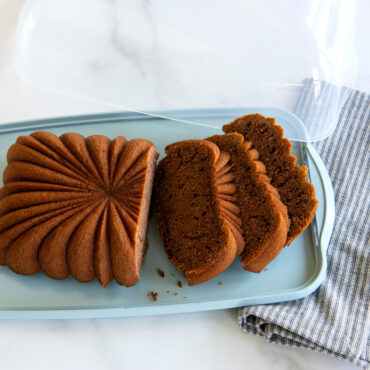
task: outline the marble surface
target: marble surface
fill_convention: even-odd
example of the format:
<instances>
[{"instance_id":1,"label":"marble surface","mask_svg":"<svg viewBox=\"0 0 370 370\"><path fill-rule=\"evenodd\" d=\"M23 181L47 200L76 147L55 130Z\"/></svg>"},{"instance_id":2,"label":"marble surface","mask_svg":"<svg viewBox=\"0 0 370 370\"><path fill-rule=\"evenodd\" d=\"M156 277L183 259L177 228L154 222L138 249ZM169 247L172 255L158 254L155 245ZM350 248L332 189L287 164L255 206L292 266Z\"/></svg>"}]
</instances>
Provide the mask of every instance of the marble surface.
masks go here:
<instances>
[{"instance_id":1,"label":"marble surface","mask_svg":"<svg viewBox=\"0 0 370 370\"><path fill-rule=\"evenodd\" d=\"M10 370L24 368L41 369L162 369L258 369L320 369L327 370L356 368L352 365L312 351L294 349L265 343L262 339L242 333L237 324L237 310L221 310L219 311L147 317L89 320L54 320L46 321L0 320L0 347L1 363L0 368ZM96 112L104 112L113 109L103 105L36 88L19 79L15 69L15 29L18 16L24 0L0 0L0 123L36 118ZM355 44L358 55L358 79L354 87L364 90L370 91L370 55L366 37L370 32L366 15L370 10L369 3L365 0L360 0L356 15L357 25L355 36Z\"/></svg>"}]
</instances>

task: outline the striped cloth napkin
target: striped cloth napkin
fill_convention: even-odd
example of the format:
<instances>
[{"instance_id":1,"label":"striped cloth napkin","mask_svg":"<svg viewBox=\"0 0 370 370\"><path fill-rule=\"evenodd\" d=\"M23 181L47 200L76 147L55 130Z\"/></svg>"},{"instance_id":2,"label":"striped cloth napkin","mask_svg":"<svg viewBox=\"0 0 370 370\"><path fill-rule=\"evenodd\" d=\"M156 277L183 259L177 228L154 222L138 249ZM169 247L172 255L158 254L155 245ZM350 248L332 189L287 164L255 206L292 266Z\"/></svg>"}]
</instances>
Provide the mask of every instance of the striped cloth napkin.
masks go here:
<instances>
[{"instance_id":1,"label":"striped cloth napkin","mask_svg":"<svg viewBox=\"0 0 370 370\"><path fill-rule=\"evenodd\" d=\"M327 276L320 288L308 297L299 300L275 304L240 308L239 314L239 324L243 331L264 337L268 342L296 347L300 347L326 353L337 358L349 361L363 368L370 368L370 342L369 338L370 322L370 228L369 224L370 204L370 160L369 156L370 130L370 95L345 88L339 93L348 97L341 111L336 131L328 138L314 144L329 172L334 188L336 203L336 218L332 237L327 251L328 261ZM295 113L305 120L309 115L309 121L326 109L310 107L309 101L314 93L313 80L306 80L297 104Z\"/></svg>"}]
</instances>

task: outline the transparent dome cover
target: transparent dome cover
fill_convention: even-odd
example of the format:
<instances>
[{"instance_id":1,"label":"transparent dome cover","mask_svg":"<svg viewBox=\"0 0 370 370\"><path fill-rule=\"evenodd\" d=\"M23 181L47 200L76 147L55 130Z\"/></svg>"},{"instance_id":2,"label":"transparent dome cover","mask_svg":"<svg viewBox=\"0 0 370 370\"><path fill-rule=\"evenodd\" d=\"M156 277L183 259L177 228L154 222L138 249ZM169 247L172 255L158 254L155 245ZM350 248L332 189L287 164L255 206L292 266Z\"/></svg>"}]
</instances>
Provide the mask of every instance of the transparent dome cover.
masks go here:
<instances>
[{"instance_id":1,"label":"transparent dome cover","mask_svg":"<svg viewBox=\"0 0 370 370\"><path fill-rule=\"evenodd\" d=\"M217 108L266 107L279 108L292 112L304 80L308 78L313 80L312 106L319 110L325 105L326 112L322 115L305 115L304 124L307 128L290 139L313 141L329 136L334 130L344 98L340 91L342 85L352 86L356 75L356 59L352 43L355 2L351 0L313 0L309 1L281 0L248 1L240 0L157 0L153 1L109 0L27 0L19 18L17 37L17 67L19 75L30 84L75 96L91 99L120 108L180 119L179 110L199 108ZM214 126L219 127L226 122L218 122L215 116ZM203 124L200 116L194 123Z\"/></svg>"}]
</instances>

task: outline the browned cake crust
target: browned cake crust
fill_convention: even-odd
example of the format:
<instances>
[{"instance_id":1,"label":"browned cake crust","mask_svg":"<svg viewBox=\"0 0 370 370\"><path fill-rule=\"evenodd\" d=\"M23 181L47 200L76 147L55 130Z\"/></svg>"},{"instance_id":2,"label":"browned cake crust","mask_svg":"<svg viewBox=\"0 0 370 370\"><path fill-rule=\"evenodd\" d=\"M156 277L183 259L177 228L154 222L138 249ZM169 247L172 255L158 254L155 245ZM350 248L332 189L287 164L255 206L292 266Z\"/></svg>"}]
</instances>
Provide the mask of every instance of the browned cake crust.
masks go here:
<instances>
[{"instance_id":1,"label":"browned cake crust","mask_svg":"<svg viewBox=\"0 0 370 370\"><path fill-rule=\"evenodd\" d=\"M170 261L176 265L179 270L183 271L189 285L195 285L211 279L225 270L232 262L243 247L243 241L240 234L239 208L235 204L235 189L229 163L230 156L226 153L221 152L215 144L202 140L189 140L172 144L166 148L166 157L161 160L157 168L155 184L155 195L159 225L159 230L164 242L165 249Z\"/></svg>"},{"instance_id":2,"label":"browned cake crust","mask_svg":"<svg viewBox=\"0 0 370 370\"><path fill-rule=\"evenodd\" d=\"M90 282L96 277L105 288L113 278L121 285L132 286L140 279L139 273L145 249L145 240L151 192L157 155L154 145L145 139L137 139L128 141L123 137L118 137L112 141L104 136L96 135L86 138L76 133L63 134L60 138L51 133L40 131L27 136L21 136L9 149L7 157L8 163L3 176L4 187L0 191L0 264L5 265L18 274L27 275L34 274L41 270L48 276L55 279L64 279L71 275L80 282Z\"/></svg>"},{"instance_id":3,"label":"browned cake crust","mask_svg":"<svg viewBox=\"0 0 370 370\"><path fill-rule=\"evenodd\" d=\"M313 185L307 182L306 176L307 168L305 167L296 165L296 157L291 155L291 144L288 139L283 138L283 129L279 126L275 124L275 118L266 118L259 114L251 114L239 118L223 127L225 133L239 132L244 136L246 141L251 141L254 147L258 150L261 160L266 167L266 175L271 178L271 184L276 187L280 195L282 202L287 206L290 222L290 226L286 243L288 245L308 226L312 219L317 208L318 202L315 198L315 191Z\"/></svg>"},{"instance_id":4,"label":"browned cake crust","mask_svg":"<svg viewBox=\"0 0 370 370\"><path fill-rule=\"evenodd\" d=\"M285 244L289 227L289 221L286 207L282 204L278 193L275 188L270 185L270 180L265 174L265 166L258 159L258 154L257 150L253 149L250 142L245 142L243 136L237 133L221 135L215 135L206 139L214 143L219 147L221 151L227 152L231 158L232 169L231 171L235 179L237 204L240 209L240 218L242 222L243 235L245 246L241 256L241 261L245 269L254 272L259 272L278 255Z\"/></svg>"}]
</instances>

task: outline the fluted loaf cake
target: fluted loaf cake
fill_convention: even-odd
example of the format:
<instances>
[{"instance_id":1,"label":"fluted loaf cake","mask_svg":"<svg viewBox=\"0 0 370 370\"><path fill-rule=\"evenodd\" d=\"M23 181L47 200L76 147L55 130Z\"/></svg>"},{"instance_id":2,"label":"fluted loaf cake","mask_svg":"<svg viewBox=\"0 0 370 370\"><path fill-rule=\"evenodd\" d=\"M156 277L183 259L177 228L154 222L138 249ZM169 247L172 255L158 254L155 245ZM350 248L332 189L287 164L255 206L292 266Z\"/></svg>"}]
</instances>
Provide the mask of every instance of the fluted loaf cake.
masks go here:
<instances>
[{"instance_id":1,"label":"fluted loaf cake","mask_svg":"<svg viewBox=\"0 0 370 370\"><path fill-rule=\"evenodd\" d=\"M49 132L40 131L27 136L20 136L9 149L7 157L8 163L3 176L4 185L0 192L0 265L6 265L17 274L28 275L34 274L41 270L49 277L55 279L64 279L71 275L80 282L90 282L96 277L102 285L107 286L113 278L121 285L132 286L141 278L139 273L145 252L147 221L157 155L155 147L151 142L143 139L127 140L122 135L111 141L106 136L96 135L85 138L78 133L68 133L58 137Z\"/></svg>"}]
</instances>

